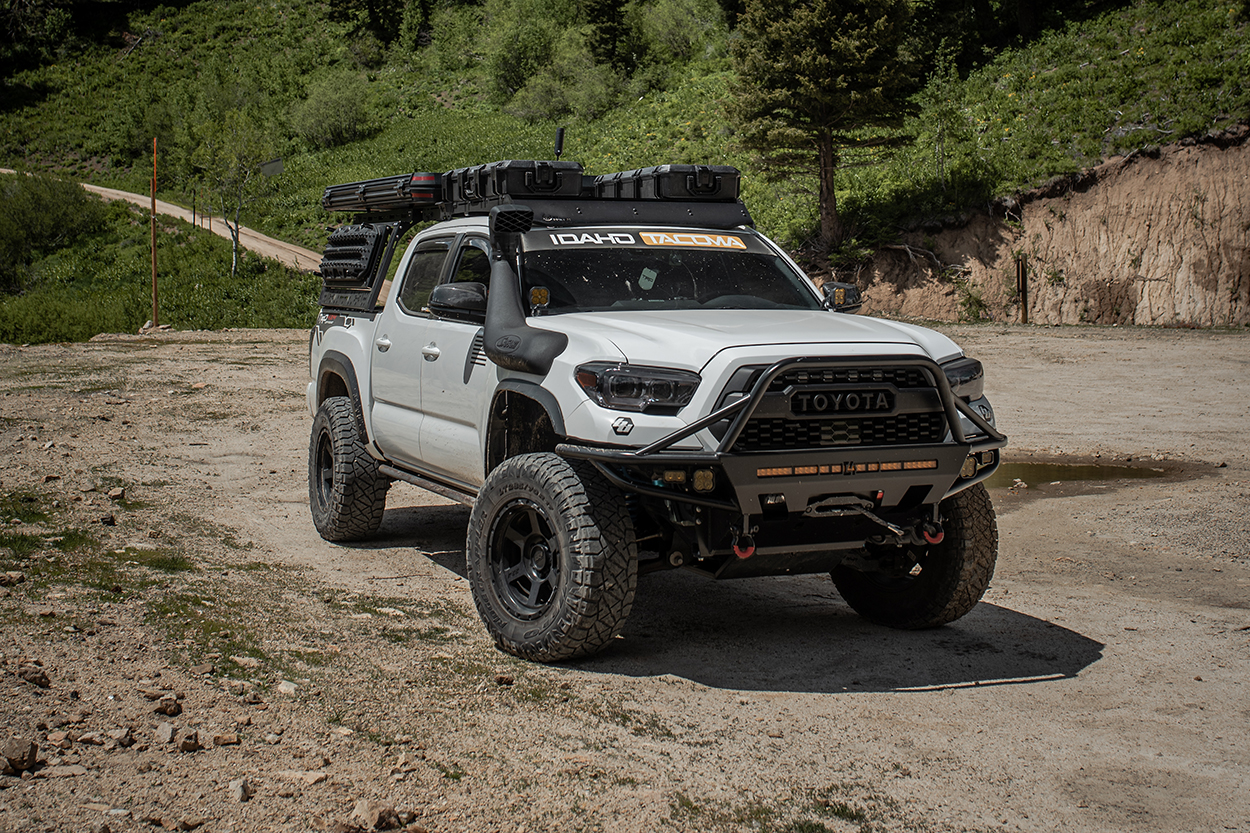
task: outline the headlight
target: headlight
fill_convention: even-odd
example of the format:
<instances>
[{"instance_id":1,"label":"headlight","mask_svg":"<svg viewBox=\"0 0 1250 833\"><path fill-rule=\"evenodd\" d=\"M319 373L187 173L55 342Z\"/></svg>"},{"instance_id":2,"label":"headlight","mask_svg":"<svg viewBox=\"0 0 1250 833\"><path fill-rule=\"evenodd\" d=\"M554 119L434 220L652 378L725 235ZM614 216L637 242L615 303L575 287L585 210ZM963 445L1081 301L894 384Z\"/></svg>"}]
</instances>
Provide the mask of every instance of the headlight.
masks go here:
<instances>
[{"instance_id":1,"label":"headlight","mask_svg":"<svg viewBox=\"0 0 1250 833\"><path fill-rule=\"evenodd\" d=\"M577 367L576 380L590 398L603 407L619 410L673 414L689 403L701 379L696 373L679 370L621 364L597 363Z\"/></svg>"},{"instance_id":2,"label":"headlight","mask_svg":"<svg viewBox=\"0 0 1250 833\"><path fill-rule=\"evenodd\" d=\"M977 360L969 358L964 358L941 365L953 394L971 402L984 396L984 372L982 364Z\"/></svg>"}]
</instances>

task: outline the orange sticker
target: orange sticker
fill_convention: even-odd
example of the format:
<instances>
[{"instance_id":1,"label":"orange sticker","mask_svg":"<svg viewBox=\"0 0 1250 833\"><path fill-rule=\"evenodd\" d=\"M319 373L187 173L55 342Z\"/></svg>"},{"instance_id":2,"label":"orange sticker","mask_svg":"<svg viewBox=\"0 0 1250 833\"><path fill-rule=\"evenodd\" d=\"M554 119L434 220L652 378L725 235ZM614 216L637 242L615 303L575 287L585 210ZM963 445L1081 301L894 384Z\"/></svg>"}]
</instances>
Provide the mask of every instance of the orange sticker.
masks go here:
<instances>
[{"instance_id":1,"label":"orange sticker","mask_svg":"<svg viewBox=\"0 0 1250 833\"><path fill-rule=\"evenodd\" d=\"M673 246L747 250L747 246L740 237L729 235L717 235L698 233L640 232L640 236L645 244L653 246Z\"/></svg>"}]
</instances>

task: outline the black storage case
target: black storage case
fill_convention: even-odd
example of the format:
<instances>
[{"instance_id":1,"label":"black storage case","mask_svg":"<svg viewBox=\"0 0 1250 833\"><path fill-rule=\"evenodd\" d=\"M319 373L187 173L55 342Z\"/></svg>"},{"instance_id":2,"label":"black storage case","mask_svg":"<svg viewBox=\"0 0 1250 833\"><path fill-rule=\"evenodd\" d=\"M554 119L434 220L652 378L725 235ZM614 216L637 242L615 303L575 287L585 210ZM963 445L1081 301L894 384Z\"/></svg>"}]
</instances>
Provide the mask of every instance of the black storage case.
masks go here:
<instances>
[{"instance_id":1,"label":"black storage case","mask_svg":"<svg viewBox=\"0 0 1250 833\"><path fill-rule=\"evenodd\" d=\"M451 215L481 212L499 204L521 201L529 197L552 198L576 198L582 194L582 165L572 161L505 160L453 170L443 176L443 193Z\"/></svg>"},{"instance_id":2,"label":"black storage case","mask_svg":"<svg viewBox=\"0 0 1250 833\"><path fill-rule=\"evenodd\" d=\"M736 201L739 196L740 172L732 166L710 166L673 164L602 175L595 178L595 197L602 199L701 201Z\"/></svg>"}]
</instances>

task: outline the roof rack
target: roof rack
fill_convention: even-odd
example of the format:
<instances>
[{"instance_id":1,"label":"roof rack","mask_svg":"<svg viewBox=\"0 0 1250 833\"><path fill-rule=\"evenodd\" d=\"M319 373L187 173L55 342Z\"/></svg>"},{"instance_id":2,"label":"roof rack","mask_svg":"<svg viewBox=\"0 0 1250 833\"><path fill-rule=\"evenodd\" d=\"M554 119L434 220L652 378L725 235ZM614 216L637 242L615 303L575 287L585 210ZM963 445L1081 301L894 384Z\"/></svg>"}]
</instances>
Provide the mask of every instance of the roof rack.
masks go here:
<instances>
[{"instance_id":1,"label":"roof rack","mask_svg":"<svg viewBox=\"0 0 1250 833\"><path fill-rule=\"evenodd\" d=\"M325 189L321 205L327 210L354 212L357 224L438 220L486 214L497 205L519 203L533 208L536 225L553 226L641 223L726 228L754 224L750 214L739 198L740 172L731 166L664 165L589 177L577 161L506 160L457 169L441 174L420 172L331 186Z\"/></svg>"}]
</instances>

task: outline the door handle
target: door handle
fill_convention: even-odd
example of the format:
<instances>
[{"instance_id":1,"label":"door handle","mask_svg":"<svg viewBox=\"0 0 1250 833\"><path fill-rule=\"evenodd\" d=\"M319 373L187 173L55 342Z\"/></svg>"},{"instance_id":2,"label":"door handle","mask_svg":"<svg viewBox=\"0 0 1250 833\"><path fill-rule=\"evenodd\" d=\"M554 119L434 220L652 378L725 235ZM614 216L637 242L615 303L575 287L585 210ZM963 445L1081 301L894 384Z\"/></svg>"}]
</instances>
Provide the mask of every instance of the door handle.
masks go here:
<instances>
[{"instance_id":1,"label":"door handle","mask_svg":"<svg viewBox=\"0 0 1250 833\"><path fill-rule=\"evenodd\" d=\"M388 351L392 344L385 334L375 340L375 344L380 352L384 352Z\"/></svg>"},{"instance_id":2,"label":"door handle","mask_svg":"<svg viewBox=\"0 0 1250 833\"><path fill-rule=\"evenodd\" d=\"M442 354L438 347L432 342L421 349L422 354L426 361L434 361Z\"/></svg>"}]
</instances>

